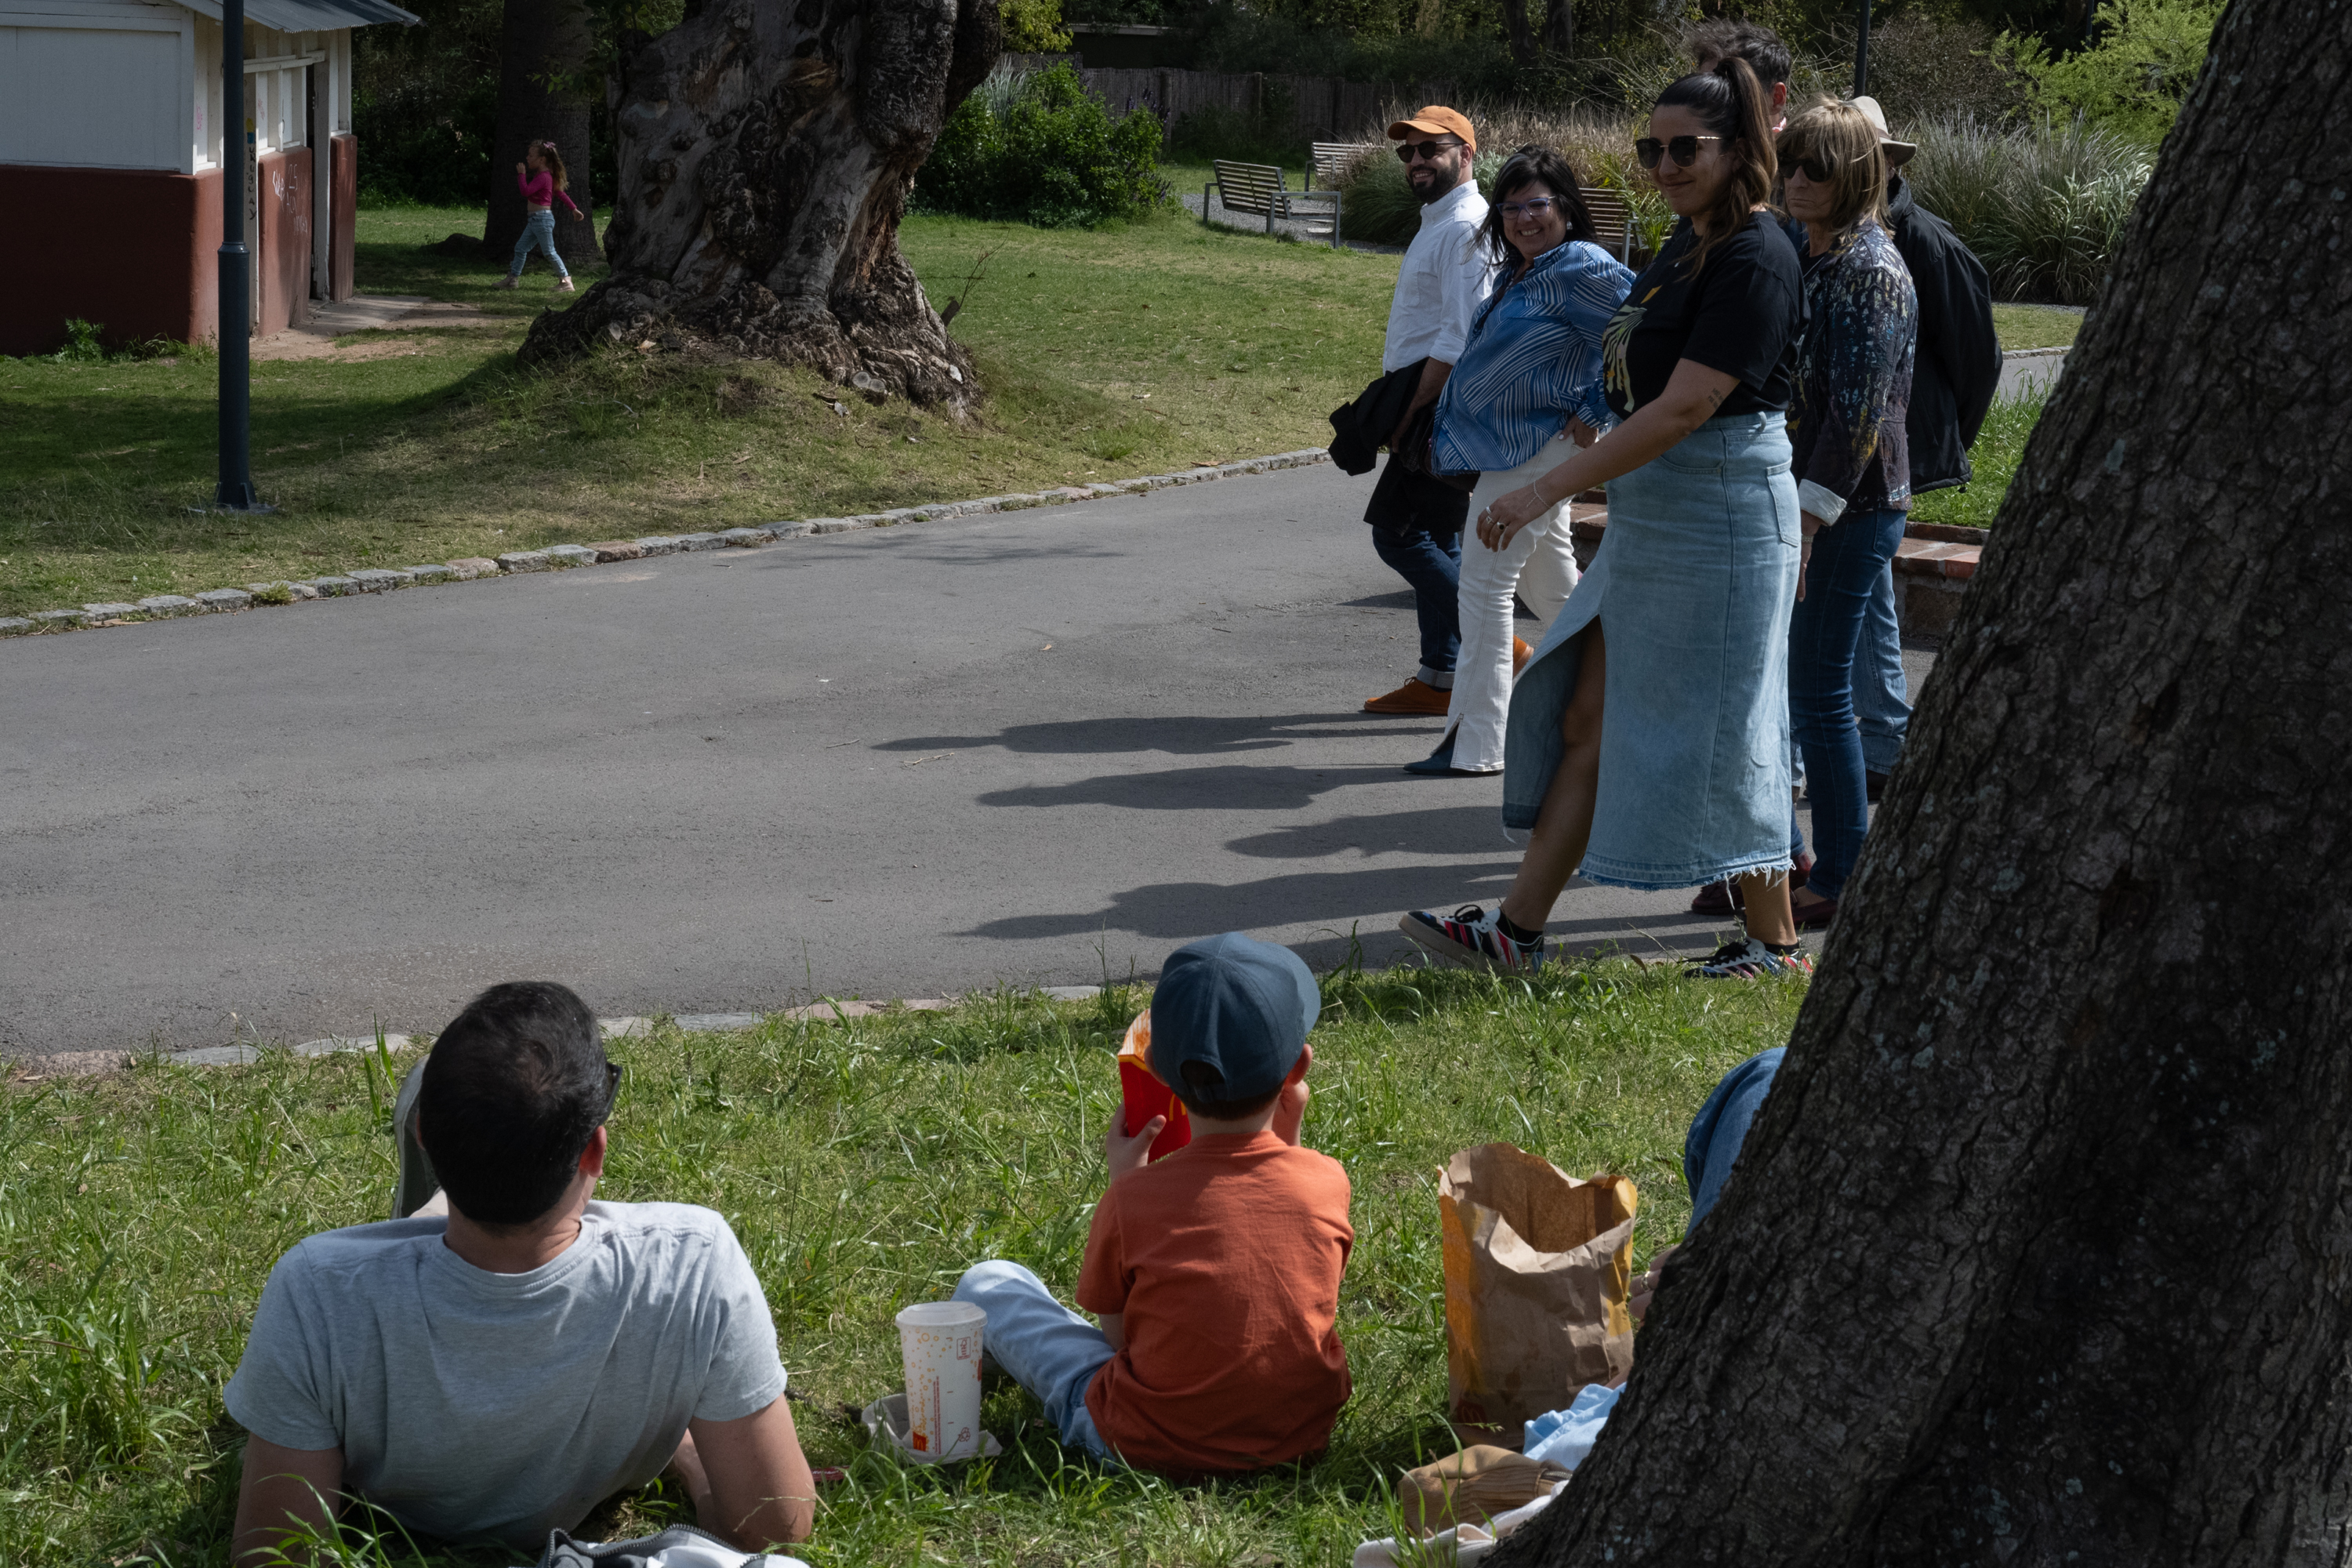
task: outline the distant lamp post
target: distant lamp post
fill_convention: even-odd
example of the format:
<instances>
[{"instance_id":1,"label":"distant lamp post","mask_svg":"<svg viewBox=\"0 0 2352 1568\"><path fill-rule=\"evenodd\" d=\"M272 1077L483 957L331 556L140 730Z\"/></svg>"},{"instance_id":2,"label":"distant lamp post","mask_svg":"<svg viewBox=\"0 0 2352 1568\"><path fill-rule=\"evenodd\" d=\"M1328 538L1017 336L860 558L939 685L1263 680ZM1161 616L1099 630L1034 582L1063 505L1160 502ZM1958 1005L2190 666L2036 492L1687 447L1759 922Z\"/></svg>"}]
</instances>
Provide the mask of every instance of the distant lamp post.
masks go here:
<instances>
[{"instance_id":1,"label":"distant lamp post","mask_svg":"<svg viewBox=\"0 0 2352 1568\"><path fill-rule=\"evenodd\" d=\"M215 507L236 511L267 511L255 494L250 473L250 296L252 275L246 226L247 146L237 145L233 132L242 129L248 143L252 136L244 110L244 0L223 0L223 240L217 254L219 298L218 480Z\"/></svg>"},{"instance_id":2,"label":"distant lamp post","mask_svg":"<svg viewBox=\"0 0 2352 1568\"><path fill-rule=\"evenodd\" d=\"M1860 97L1867 92L1872 7L1872 0L1859 0L1859 33L1855 66L1853 96Z\"/></svg>"}]
</instances>

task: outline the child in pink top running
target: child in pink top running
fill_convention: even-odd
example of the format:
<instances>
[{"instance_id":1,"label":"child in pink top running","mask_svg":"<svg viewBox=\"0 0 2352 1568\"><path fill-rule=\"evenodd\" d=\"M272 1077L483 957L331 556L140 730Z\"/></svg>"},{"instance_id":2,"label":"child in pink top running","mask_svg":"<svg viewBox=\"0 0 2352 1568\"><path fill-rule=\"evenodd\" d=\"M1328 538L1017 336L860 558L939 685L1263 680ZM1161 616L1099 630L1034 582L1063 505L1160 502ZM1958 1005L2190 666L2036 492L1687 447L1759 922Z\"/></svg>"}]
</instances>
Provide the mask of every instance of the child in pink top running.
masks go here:
<instances>
[{"instance_id":1,"label":"child in pink top running","mask_svg":"<svg viewBox=\"0 0 2352 1568\"><path fill-rule=\"evenodd\" d=\"M561 199L575 216L583 216L566 193L568 174L553 141L535 141L530 147L527 163L517 164L518 183L528 210L526 225L516 244L509 273L497 287L514 289L533 247L543 249L560 276L559 289L573 292L574 283L554 243L553 200Z\"/></svg>"}]
</instances>

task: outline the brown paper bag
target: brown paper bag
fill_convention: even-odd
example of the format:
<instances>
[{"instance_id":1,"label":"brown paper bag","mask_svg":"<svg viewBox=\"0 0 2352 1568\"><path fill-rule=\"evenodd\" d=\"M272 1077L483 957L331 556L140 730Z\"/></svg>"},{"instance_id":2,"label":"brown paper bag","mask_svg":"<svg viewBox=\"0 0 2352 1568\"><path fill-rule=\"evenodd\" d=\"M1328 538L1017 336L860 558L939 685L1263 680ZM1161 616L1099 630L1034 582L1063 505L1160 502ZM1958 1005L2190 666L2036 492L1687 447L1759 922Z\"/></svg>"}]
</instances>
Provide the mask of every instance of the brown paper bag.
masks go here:
<instances>
[{"instance_id":1,"label":"brown paper bag","mask_svg":"<svg viewBox=\"0 0 2352 1568\"><path fill-rule=\"evenodd\" d=\"M1462 1151L1440 1176L1439 1194L1446 1305L1450 1410L1459 1425L1511 1426L1567 1405L1586 1384L1619 1379L1632 1369L1633 1333L1628 1305L1635 1185L1627 1178L1604 1173L1583 1183L1508 1143L1496 1142Z\"/></svg>"},{"instance_id":2,"label":"brown paper bag","mask_svg":"<svg viewBox=\"0 0 2352 1568\"><path fill-rule=\"evenodd\" d=\"M1490 1520L1547 1494L1572 1473L1563 1466L1529 1459L1515 1451L1486 1446L1472 1446L1444 1460L1408 1470L1400 1477L1398 1493L1403 1526L1410 1533L1424 1537L1465 1522L1484 1526Z\"/></svg>"}]
</instances>

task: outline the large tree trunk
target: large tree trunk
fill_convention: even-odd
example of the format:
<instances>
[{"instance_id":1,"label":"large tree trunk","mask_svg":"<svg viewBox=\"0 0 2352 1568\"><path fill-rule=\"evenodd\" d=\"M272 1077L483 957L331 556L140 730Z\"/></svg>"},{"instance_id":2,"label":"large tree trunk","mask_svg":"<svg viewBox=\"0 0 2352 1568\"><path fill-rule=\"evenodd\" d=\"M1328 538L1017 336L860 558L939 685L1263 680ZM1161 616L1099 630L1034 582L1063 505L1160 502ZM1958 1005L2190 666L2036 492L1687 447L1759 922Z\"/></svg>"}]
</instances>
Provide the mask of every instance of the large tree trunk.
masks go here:
<instances>
[{"instance_id":1,"label":"large tree trunk","mask_svg":"<svg viewBox=\"0 0 2352 1568\"><path fill-rule=\"evenodd\" d=\"M1572 0L1546 0L1545 14L1541 41L1544 50L1564 62L1574 54L1575 33Z\"/></svg>"},{"instance_id":2,"label":"large tree trunk","mask_svg":"<svg viewBox=\"0 0 2352 1568\"><path fill-rule=\"evenodd\" d=\"M1585 1469L1497 1564L2332 1564L2352 1561L2352 923L2342 868L2352 855L2352 207L2340 188L2352 160L2352 16L2333 0L2236 0L2133 219L2122 256L2031 445L1922 708L1773 1088L1723 1201L1666 1268L1627 1394Z\"/></svg>"},{"instance_id":3,"label":"large tree trunk","mask_svg":"<svg viewBox=\"0 0 2352 1568\"><path fill-rule=\"evenodd\" d=\"M1521 66L1532 65L1538 55L1535 36L1529 23L1527 0L1500 0L1507 37L1514 59Z\"/></svg>"},{"instance_id":4,"label":"large tree trunk","mask_svg":"<svg viewBox=\"0 0 2352 1568\"><path fill-rule=\"evenodd\" d=\"M569 264L603 258L593 223L590 174L590 103L580 88L590 67L593 38L590 16L584 0L504 0L499 89L484 245L498 259L505 259L523 230L525 209L514 170L533 141L553 140L566 166L570 198L586 216L574 216L560 200L554 204L556 244Z\"/></svg>"},{"instance_id":5,"label":"large tree trunk","mask_svg":"<svg viewBox=\"0 0 2352 1568\"><path fill-rule=\"evenodd\" d=\"M619 189L606 239L614 270L571 310L541 317L522 351L526 361L614 343L705 344L724 352L812 364L872 395L903 395L923 404L966 409L978 394L969 356L948 335L895 243L907 194L947 114L986 74L1001 48L996 0L710 0L672 31L626 52L614 103Z\"/></svg>"}]
</instances>

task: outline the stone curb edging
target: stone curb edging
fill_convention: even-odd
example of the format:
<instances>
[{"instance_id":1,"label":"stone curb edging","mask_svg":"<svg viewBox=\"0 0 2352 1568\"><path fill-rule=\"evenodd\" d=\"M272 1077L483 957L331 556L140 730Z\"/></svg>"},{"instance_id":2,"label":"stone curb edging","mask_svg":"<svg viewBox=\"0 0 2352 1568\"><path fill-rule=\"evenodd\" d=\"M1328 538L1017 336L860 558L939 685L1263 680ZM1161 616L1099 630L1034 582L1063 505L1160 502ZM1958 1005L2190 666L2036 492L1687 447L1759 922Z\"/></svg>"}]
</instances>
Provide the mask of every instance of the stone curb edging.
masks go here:
<instances>
[{"instance_id":1,"label":"stone curb edging","mask_svg":"<svg viewBox=\"0 0 2352 1568\"><path fill-rule=\"evenodd\" d=\"M1323 449L1302 449L1142 478L898 509L857 516L798 520L722 531L555 546L398 569L362 568L299 582L280 581L211 590L193 595L158 595L134 602L104 602L0 618L0 637L100 627L324 598L381 593L413 586L584 566L679 552L755 547L783 539L1012 511L1131 494L1228 478L1321 464L1330 460Z\"/></svg>"},{"instance_id":2,"label":"stone curb edging","mask_svg":"<svg viewBox=\"0 0 2352 1568\"><path fill-rule=\"evenodd\" d=\"M961 998L932 998L878 1004L857 1000L828 1000L768 1013L692 1014L670 1016L671 1024L687 1033L744 1033L773 1021L832 1024L860 1017L950 1011L963 1003ZM127 1068L139 1055L123 1049L55 1053L0 1065L0 1083L100 1075ZM229 1045L157 1054L159 1059L177 1066L250 1066L273 1048L253 1045ZM292 1057L318 1057L375 1050L378 1037L328 1037L286 1047ZM652 1033L656 1021L649 1016L632 1016L598 1020L605 1040L642 1037ZM1102 991L1099 985L1037 986L1035 994L1054 1001L1072 1003L1094 999ZM386 1032L381 1039L389 1052L405 1052L417 1043L409 1034Z\"/></svg>"}]
</instances>

